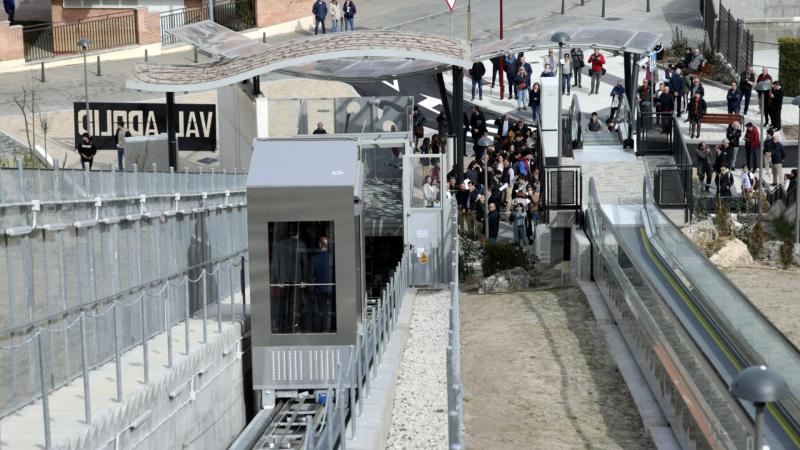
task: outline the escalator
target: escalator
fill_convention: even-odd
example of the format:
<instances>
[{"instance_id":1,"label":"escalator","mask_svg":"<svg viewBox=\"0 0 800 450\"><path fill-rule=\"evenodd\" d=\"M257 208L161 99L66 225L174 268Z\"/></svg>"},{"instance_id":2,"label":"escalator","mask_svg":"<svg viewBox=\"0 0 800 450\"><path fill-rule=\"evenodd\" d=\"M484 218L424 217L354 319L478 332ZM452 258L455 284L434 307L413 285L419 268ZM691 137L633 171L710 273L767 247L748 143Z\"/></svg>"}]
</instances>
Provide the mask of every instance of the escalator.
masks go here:
<instances>
[{"instance_id":1,"label":"escalator","mask_svg":"<svg viewBox=\"0 0 800 450\"><path fill-rule=\"evenodd\" d=\"M800 428L797 401L800 384L800 352L740 294L733 285L707 261L654 204L651 188L646 185L645 205L612 206L600 205L594 183L591 179L587 230L593 245L594 277L628 342L639 364L682 446L686 448L753 448L753 404L734 399L727 391L737 373L748 366L766 364L780 371L788 381L792 396L767 408L765 440L772 449L800 449Z\"/></svg>"}]
</instances>

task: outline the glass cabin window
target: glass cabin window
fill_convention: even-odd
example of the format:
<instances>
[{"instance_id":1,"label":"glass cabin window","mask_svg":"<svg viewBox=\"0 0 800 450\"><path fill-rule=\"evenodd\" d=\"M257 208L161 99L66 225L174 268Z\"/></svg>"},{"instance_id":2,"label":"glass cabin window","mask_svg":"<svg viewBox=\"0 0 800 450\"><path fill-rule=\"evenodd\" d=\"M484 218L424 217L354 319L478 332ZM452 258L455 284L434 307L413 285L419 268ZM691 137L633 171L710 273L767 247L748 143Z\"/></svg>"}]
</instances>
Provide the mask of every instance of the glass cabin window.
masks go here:
<instances>
[{"instance_id":1,"label":"glass cabin window","mask_svg":"<svg viewBox=\"0 0 800 450\"><path fill-rule=\"evenodd\" d=\"M331 221L312 221L308 222L269 222L271 325L273 334L308 333L336 333L336 295L334 259L334 227Z\"/></svg>"}]
</instances>

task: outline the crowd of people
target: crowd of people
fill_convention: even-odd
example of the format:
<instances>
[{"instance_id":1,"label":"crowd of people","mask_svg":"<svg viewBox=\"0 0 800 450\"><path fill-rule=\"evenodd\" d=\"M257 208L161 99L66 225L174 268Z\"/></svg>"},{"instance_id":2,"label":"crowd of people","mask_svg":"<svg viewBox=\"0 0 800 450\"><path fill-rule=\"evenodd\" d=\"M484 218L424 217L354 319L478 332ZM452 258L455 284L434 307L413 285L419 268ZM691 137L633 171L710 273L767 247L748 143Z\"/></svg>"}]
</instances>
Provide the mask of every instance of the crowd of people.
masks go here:
<instances>
[{"instance_id":1,"label":"crowd of people","mask_svg":"<svg viewBox=\"0 0 800 450\"><path fill-rule=\"evenodd\" d=\"M491 242L497 242L501 220L509 220L514 231L514 241L522 246L533 243L535 226L538 222L541 204L540 157L536 129L520 119L514 120L506 113L496 118L493 123L499 132L490 138L487 128L487 121L480 107L475 106L465 118L462 131L465 136L470 135L473 141L471 159L467 162L462 184L457 182L458 176L454 169L446 174L447 188L456 200L463 226L470 228L472 232L483 234L488 230L488 237ZM436 159L420 158L425 177L421 188L426 207L436 206L439 197L436 189L441 179L441 170ZM427 138L420 128L426 120L415 106L414 115L416 152L422 155L444 153L446 144L438 132ZM442 124L445 120L442 113L436 121Z\"/></svg>"}]
</instances>

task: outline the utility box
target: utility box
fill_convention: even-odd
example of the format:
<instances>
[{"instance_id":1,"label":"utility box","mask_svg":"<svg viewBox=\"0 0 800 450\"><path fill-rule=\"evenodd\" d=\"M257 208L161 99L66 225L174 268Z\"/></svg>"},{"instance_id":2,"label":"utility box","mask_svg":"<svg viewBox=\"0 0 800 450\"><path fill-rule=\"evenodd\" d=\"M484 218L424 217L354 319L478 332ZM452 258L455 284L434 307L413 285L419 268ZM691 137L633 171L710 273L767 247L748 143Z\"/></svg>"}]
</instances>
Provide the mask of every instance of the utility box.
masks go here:
<instances>
[{"instance_id":1,"label":"utility box","mask_svg":"<svg viewBox=\"0 0 800 450\"><path fill-rule=\"evenodd\" d=\"M255 139L247 183L249 246L254 389L266 391L333 388L338 380L337 363L344 371L361 324L365 298L362 208L364 167L359 158L358 140L350 138L315 139L293 138L289 139Z\"/></svg>"}]
</instances>

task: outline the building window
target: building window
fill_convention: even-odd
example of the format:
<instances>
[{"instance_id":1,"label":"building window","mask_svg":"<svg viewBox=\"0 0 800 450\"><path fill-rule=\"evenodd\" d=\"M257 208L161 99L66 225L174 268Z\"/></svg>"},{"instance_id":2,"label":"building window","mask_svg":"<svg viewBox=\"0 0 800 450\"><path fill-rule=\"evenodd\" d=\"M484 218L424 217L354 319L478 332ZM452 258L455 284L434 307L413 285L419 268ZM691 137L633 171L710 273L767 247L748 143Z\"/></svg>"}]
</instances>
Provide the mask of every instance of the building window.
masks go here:
<instances>
[{"instance_id":1,"label":"building window","mask_svg":"<svg viewBox=\"0 0 800 450\"><path fill-rule=\"evenodd\" d=\"M63 8L118 8L122 7L126 8L131 7L135 7L139 5L139 0L63 0Z\"/></svg>"},{"instance_id":2,"label":"building window","mask_svg":"<svg viewBox=\"0 0 800 450\"><path fill-rule=\"evenodd\" d=\"M334 262L334 233L333 221L311 221L309 222L269 222L271 324L273 334L310 333L336 333L336 292Z\"/></svg>"}]
</instances>

